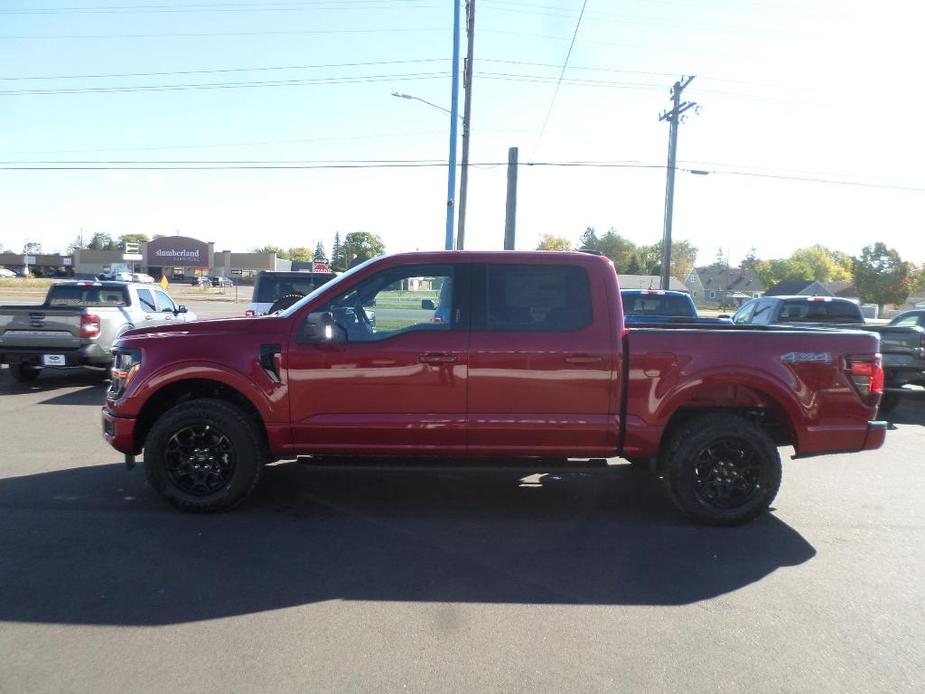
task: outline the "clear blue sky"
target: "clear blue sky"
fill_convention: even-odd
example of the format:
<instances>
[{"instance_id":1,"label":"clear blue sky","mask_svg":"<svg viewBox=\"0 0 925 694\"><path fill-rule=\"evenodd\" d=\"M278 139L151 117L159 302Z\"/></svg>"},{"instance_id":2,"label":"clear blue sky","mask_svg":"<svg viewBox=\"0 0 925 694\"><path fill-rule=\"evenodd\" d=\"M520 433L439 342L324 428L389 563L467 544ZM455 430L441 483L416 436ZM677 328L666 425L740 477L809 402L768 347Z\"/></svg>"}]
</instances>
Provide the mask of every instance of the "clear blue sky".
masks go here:
<instances>
[{"instance_id":1,"label":"clear blue sky","mask_svg":"<svg viewBox=\"0 0 925 694\"><path fill-rule=\"evenodd\" d=\"M552 98L582 4L581 0L477 0L472 162L503 162L509 146L519 146L521 162L591 161L637 163L657 168L521 168L518 207L518 248L531 248L545 232L575 238L587 226L615 229L641 244L659 240L662 223L667 126L657 121L672 82L683 73L698 75L684 95L704 107L681 128L679 158L685 166L714 171L709 177L678 173L674 236L690 240L708 263L722 246L734 261L755 245L762 257L778 257L816 241L855 255L865 245L881 239L912 261L925 262L925 177L921 168L925 145L916 123L922 111L919 32L925 12L916 2L657 0L633 2L589 0L558 96ZM4 0L0 6L0 155L4 162L85 162L447 160L448 116L421 103L393 97L396 90L448 107L452 3L444 0L131 0L43 0L33 3ZM285 247L331 243L335 230L379 232L390 251L441 248L444 234L446 168L211 171L0 171L0 244L18 251L25 240L39 240L47 250L64 248L78 233L184 233L239 251L269 242ZM500 248L503 238L505 169L498 165L471 169L467 248ZM741 173L850 181L918 189L900 190L745 176Z\"/></svg>"}]
</instances>

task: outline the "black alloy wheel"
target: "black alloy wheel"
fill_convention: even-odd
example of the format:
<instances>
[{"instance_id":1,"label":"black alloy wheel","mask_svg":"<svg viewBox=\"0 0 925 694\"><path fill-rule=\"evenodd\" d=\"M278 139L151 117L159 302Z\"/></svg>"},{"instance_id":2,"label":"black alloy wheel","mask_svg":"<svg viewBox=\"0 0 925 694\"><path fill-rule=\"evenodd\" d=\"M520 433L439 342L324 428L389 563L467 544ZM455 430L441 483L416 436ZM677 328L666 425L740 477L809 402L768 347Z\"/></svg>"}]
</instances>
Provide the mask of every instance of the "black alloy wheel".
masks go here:
<instances>
[{"instance_id":1,"label":"black alloy wheel","mask_svg":"<svg viewBox=\"0 0 925 694\"><path fill-rule=\"evenodd\" d=\"M698 498L706 505L725 510L738 508L748 502L761 488L761 466L757 453L751 445L744 439L730 437L718 440L704 447L696 457L694 465L695 488Z\"/></svg>"},{"instance_id":2,"label":"black alloy wheel","mask_svg":"<svg viewBox=\"0 0 925 694\"><path fill-rule=\"evenodd\" d=\"M664 451L662 472L668 493L675 505L690 519L699 523L713 525L740 525L766 512L778 492L781 481L781 463L776 445L767 432L757 423L730 412L709 414L691 418L674 432Z\"/></svg>"},{"instance_id":3,"label":"black alloy wheel","mask_svg":"<svg viewBox=\"0 0 925 694\"><path fill-rule=\"evenodd\" d=\"M208 423L201 423L182 428L170 437L164 452L164 466L169 479L180 491L196 496L208 496L214 494L230 481L235 467L234 447L228 437L215 426Z\"/></svg>"},{"instance_id":4,"label":"black alloy wheel","mask_svg":"<svg viewBox=\"0 0 925 694\"><path fill-rule=\"evenodd\" d=\"M230 508L248 496L259 482L267 456L265 437L259 421L227 401L205 398L190 400L172 408L158 418L147 435L144 445L144 466L147 481L165 500L181 510L197 512L213 512Z\"/></svg>"}]
</instances>

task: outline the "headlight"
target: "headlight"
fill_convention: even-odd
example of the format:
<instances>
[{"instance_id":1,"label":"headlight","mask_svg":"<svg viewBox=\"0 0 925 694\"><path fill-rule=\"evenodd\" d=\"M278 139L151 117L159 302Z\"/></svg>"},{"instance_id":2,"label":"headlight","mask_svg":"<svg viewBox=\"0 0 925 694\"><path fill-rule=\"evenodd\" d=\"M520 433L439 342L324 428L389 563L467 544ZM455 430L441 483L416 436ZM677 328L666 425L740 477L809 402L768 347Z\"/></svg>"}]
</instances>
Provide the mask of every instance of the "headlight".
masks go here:
<instances>
[{"instance_id":1,"label":"headlight","mask_svg":"<svg viewBox=\"0 0 925 694\"><path fill-rule=\"evenodd\" d=\"M133 349L117 348L114 352L114 359L111 371L111 380L110 387L107 393L107 398L113 400L118 399L122 395L140 367L141 359L141 350Z\"/></svg>"}]
</instances>

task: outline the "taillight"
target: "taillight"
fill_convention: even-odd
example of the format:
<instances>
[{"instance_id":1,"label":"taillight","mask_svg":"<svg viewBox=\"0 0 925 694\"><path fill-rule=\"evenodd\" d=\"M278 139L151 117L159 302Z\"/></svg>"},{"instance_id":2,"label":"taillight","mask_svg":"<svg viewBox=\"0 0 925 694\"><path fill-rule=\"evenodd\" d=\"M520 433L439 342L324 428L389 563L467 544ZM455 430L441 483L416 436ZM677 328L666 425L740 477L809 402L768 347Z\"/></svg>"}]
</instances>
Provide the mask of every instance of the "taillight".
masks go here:
<instances>
[{"instance_id":1,"label":"taillight","mask_svg":"<svg viewBox=\"0 0 925 694\"><path fill-rule=\"evenodd\" d=\"M100 334L100 317L93 314L83 314L80 319L80 329L79 334L81 338L92 339L97 338Z\"/></svg>"},{"instance_id":2,"label":"taillight","mask_svg":"<svg viewBox=\"0 0 925 694\"><path fill-rule=\"evenodd\" d=\"M854 385L863 399L870 405L877 405L884 388L884 375L880 353L873 355L855 355L847 357L848 373Z\"/></svg>"},{"instance_id":3,"label":"taillight","mask_svg":"<svg viewBox=\"0 0 925 694\"><path fill-rule=\"evenodd\" d=\"M255 312L251 309L247 309L244 315L247 317L253 317L255 316Z\"/></svg>"}]
</instances>

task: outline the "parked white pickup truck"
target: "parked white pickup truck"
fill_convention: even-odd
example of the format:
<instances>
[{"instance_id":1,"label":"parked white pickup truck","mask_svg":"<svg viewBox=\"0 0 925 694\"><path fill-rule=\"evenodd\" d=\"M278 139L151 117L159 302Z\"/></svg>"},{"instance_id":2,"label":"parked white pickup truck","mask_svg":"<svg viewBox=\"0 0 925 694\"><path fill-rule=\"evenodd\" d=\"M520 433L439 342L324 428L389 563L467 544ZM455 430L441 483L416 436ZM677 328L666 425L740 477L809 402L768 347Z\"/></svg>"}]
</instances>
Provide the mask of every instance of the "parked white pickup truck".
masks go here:
<instances>
[{"instance_id":1,"label":"parked white pickup truck","mask_svg":"<svg viewBox=\"0 0 925 694\"><path fill-rule=\"evenodd\" d=\"M197 316L182 305L177 305L166 292L158 287L117 282L71 281L54 284L50 287L44 303L39 305L0 306L0 364L8 363L13 379L22 382L35 380L43 367L97 366L108 367L112 361L111 345L121 335L134 327L148 327L196 320Z\"/></svg>"}]
</instances>

